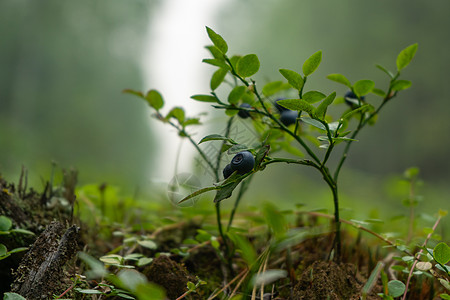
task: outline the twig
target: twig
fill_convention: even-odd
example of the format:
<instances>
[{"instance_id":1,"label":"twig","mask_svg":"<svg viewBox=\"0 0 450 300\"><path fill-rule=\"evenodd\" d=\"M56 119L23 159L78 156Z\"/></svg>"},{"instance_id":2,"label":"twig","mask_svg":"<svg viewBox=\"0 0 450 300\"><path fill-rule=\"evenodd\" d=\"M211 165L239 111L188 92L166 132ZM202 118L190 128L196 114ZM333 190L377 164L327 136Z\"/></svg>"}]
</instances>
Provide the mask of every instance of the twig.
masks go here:
<instances>
[{"instance_id":1,"label":"twig","mask_svg":"<svg viewBox=\"0 0 450 300\"><path fill-rule=\"evenodd\" d=\"M206 300L211 300L218 296L221 293L237 280L239 278L240 278L242 275L244 279L245 278L249 271L248 269L244 269L243 271L236 276L229 282L220 290L215 293ZM239 285L240 284L236 285L239 286ZM242 281L242 278L241 279Z\"/></svg>"}]
</instances>

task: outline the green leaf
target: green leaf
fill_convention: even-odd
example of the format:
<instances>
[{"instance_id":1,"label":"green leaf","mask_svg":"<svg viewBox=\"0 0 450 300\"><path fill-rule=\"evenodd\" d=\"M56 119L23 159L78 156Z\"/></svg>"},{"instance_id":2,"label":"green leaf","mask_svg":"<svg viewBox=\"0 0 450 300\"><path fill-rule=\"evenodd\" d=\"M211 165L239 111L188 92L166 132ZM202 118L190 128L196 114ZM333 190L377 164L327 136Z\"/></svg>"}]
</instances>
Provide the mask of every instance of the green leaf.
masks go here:
<instances>
[{"instance_id":1,"label":"green leaf","mask_svg":"<svg viewBox=\"0 0 450 300\"><path fill-rule=\"evenodd\" d=\"M269 227L272 231L274 235L277 239L281 239L286 234L287 230L287 223L284 216L280 213L272 203L268 202L264 204L263 209L263 214L267 223Z\"/></svg>"},{"instance_id":2,"label":"green leaf","mask_svg":"<svg viewBox=\"0 0 450 300\"><path fill-rule=\"evenodd\" d=\"M152 89L146 94L145 98L151 107L152 107L156 110L158 110L162 108L164 104L164 101L160 93L157 91L153 89Z\"/></svg>"},{"instance_id":3,"label":"green leaf","mask_svg":"<svg viewBox=\"0 0 450 300\"><path fill-rule=\"evenodd\" d=\"M107 265L114 265L121 264L123 260L123 257L119 255L115 254L108 254L110 255L106 255L99 258L99 260Z\"/></svg>"},{"instance_id":4,"label":"green leaf","mask_svg":"<svg viewBox=\"0 0 450 300\"><path fill-rule=\"evenodd\" d=\"M142 241L138 241L138 244L143 247L154 250L157 249L157 246L155 242L151 240L140 240Z\"/></svg>"},{"instance_id":5,"label":"green leaf","mask_svg":"<svg viewBox=\"0 0 450 300\"><path fill-rule=\"evenodd\" d=\"M270 82L265 85L262 90L263 95L267 97L268 97L276 93L281 90L282 90L283 86L283 82L281 81L273 81L275 82Z\"/></svg>"},{"instance_id":6,"label":"green leaf","mask_svg":"<svg viewBox=\"0 0 450 300\"><path fill-rule=\"evenodd\" d=\"M386 93L382 90L377 88L373 88L371 92L381 97L385 97L386 95Z\"/></svg>"},{"instance_id":7,"label":"green leaf","mask_svg":"<svg viewBox=\"0 0 450 300\"><path fill-rule=\"evenodd\" d=\"M446 294L440 294L439 297L440 295L441 299L448 300L450 300L450 295Z\"/></svg>"},{"instance_id":8,"label":"green leaf","mask_svg":"<svg viewBox=\"0 0 450 300\"><path fill-rule=\"evenodd\" d=\"M304 84L304 81L301 75L294 71L286 69L280 69L279 72L287 79L289 84L294 88L298 90L301 90Z\"/></svg>"},{"instance_id":9,"label":"green leaf","mask_svg":"<svg viewBox=\"0 0 450 300\"><path fill-rule=\"evenodd\" d=\"M439 278L439 281L441 284L442 285L448 290L450 290L450 284L448 280L441 278Z\"/></svg>"},{"instance_id":10,"label":"green leaf","mask_svg":"<svg viewBox=\"0 0 450 300\"><path fill-rule=\"evenodd\" d=\"M434 247L433 254L435 261L439 263L444 265L450 261L450 248L446 243L442 242L438 244Z\"/></svg>"},{"instance_id":11,"label":"green leaf","mask_svg":"<svg viewBox=\"0 0 450 300\"><path fill-rule=\"evenodd\" d=\"M212 76L211 78L210 85L211 90L213 90L217 89L224 80L225 77L228 72L228 70L224 69L218 69Z\"/></svg>"},{"instance_id":12,"label":"green leaf","mask_svg":"<svg viewBox=\"0 0 450 300\"><path fill-rule=\"evenodd\" d=\"M180 204L197 196L207 192L220 189L220 187L216 186L210 186L212 187L208 187L198 190L182 199L177 203Z\"/></svg>"},{"instance_id":13,"label":"green leaf","mask_svg":"<svg viewBox=\"0 0 450 300\"><path fill-rule=\"evenodd\" d=\"M315 117L315 107L303 100L299 99L283 99L276 102L281 106L282 106L291 110L300 111L304 111L308 113L311 117Z\"/></svg>"},{"instance_id":14,"label":"green leaf","mask_svg":"<svg viewBox=\"0 0 450 300\"><path fill-rule=\"evenodd\" d=\"M276 281L287 276L287 272L288 271L279 269L275 270L276 269L270 269L272 270L267 270L263 272L255 274L256 275L252 278L252 282L254 286L259 286L263 284L266 285L271 284L271 283Z\"/></svg>"},{"instance_id":15,"label":"green leaf","mask_svg":"<svg viewBox=\"0 0 450 300\"><path fill-rule=\"evenodd\" d=\"M336 96L336 92L331 93L326 99L323 100L317 108L315 112L315 113L318 118L323 120L325 117L328 106L333 102Z\"/></svg>"},{"instance_id":16,"label":"green leaf","mask_svg":"<svg viewBox=\"0 0 450 300\"><path fill-rule=\"evenodd\" d=\"M5 245L4 244L0 244L0 257L3 256L5 256L7 253L7 249Z\"/></svg>"},{"instance_id":17,"label":"green leaf","mask_svg":"<svg viewBox=\"0 0 450 300\"><path fill-rule=\"evenodd\" d=\"M210 95L206 95L198 94L190 97L192 99L203 102L210 102L217 103L217 101L216 97Z\"/></svg>"},{"instance_id":18,"label":"green leaf","mask_svg":"<svg viewBox=\"0 0 450 300\"><path fill-rule=\"evenodd\" d=\"M326 96L326 95L320 92L316 91L310 91L302 95L302 100L304 100L311 104L315 103L325 98Z\"/></svg>"},{"instance_id":19,"label":"green leaf","mask_svg":"<svg viewBox=\"0 0 450 300\"><path fill-rule=\"evenodd\" d=\"M225 40L218 34L208 27L206 27L208 36L213 43L216 48L224 54L226 54L228 50L228 46Z\"/></svg>"},{"instance_id":20,"label":"green leaf","mask_svg":"<svg viewBox=\"0 0 450 300\"><path fill-rule=\"evenodd\" d=\"M220 60L225 61L223 53L216 47L211 45L212 46L206 46L205 48L211 53L214 58Z\"/></svg>"},{"instance_id":21,"label":"green leaf","mask_svg":"<svg viewBox=\"0 0 450 300\"><path fill-rule=\"evenodd\" d=\"M189 291L195 291L196 287L194 283L189 281L187 283L187 287Z\"/></svg>"},{"instance_id":22,"label":"green leaf","mask_svg":"<svg viewBox=\"0 0 450 300\"><path fill-rule=\"evenodd\" d=\"M153 258L144 257L139 259L138 260L136 264L139 267L149 264L153 261Z\"/></svg>"},{"instance_id":23,"label":"green leaf","mask_svg":"<svg viewBox=\"0 0 450 300\"><path fill-rule=\"evenodd\" d=\"M359 80L354 84L353 89L357 96L361 97L371 92L375 85L373 81L369 80Z\"/></svg>"},{"instance_id":24,"label":"green leaf","mask_svg":"<svg viewBox=\"0 0 450 300\"><path fill-rule=\"evenodd\" d=\"M321 62L322 58L322 51L317 51L317 52L310 56L305 62L302 69L305 76L309 76L311 74L317 69Z\"/></svg>"},{"instance_id":25,"label":"green leaf","mask_svg":"<svg viewBox=\"0 0 450 300\"><path fill-rule=\"evenodd\" d=\"M342 84L350 88L351 88L351 84L349 80L343 75L341 74L337 74L338 73L334 74L330 74L326 77L331 80Z\"/></svg>"},{"instance_id":26,"label":"green leaf","mask_svg":"<svg viewBox=\"0 0 450 300\"><path fill-rule=\"evenodd\" d=\"M416 43L414 44L409 46L400 52L398 56L396 62L398 72L399 71L406 67L411 61L414 57L418 47L418 44Z\"/></svg>"},{"instance_id":27,"label":"green leaf","mask_svg":"<svg viewBox=\"0 0 450 300\"><path fill-rule=\"evenodd\" d=\"M244 259L248 266L252 266L254 262L255 262L257 258L257 254L256 251L253 246L247 238L241 235L234 233L228 232L227 234L233 242L237 249L239 249L242 254L242 258Z\"/></svg>"},{"instance_id":28,"label":"green leaf","mask_svg":"<svg viewBox=\"0 0 450 300\"><path fill-rule=\"evenodd\" d=\"M190 119L186 119L182 124L183 128L184 127L192 125L199 125L201 124L199 119L197 118L188 118Z\"/></svg>"},{"instance_id":29,"label":"green leaf","mask_svg":"<svg viewBox=\"0 0 450 300\"><path fill-rule=\"evenodd\" d=\"M183 108L179 107L175 107L173 108L172 108L165 118L165 119L169 120L171 118L175 118L181 124L183 123L185 118L185 114Z\"/></svg>"},{"instance_id":30,"label":"green leaf","mask_svg":"<svg viewBox=\"0 0 450 300\"><path fill-rule=\"evenodd\" d=\"M7 231L11 229L12 225L12 221L8 217L1 215L0 216L0 231Z\"/></svg>"},{"instance_id":31,"label":"green leaf","mask_svg":"<svg viewBox=\"0 0 450 300\"><path fill-rule=\"evenodd\" d=\"M243 178L241 178L226 184L222 185L218 190L214 199L214 203L216 203L228 198L231 197L232 193L237 186L239 185ZM229 179L233 177L233 175L229 177Z\"/></svg>"},{"instance_id":32,"label":"green leaf","mask_svg":"<svg viewBox=\"0 0 450 300\"><path fill-rule=\"evenodd\" d=\"M402 282L398 280L392 280L388 282L388 294L393 297L395 298L400 296L404 293L405 289L405 284Z\"/></svg>"},{"instance_id":33,"label":"green leaf","mask_svg":"<svg viewBox=\"0 0 450 300\"><path fill-rule=\"evenodd\" d=\"M26 251L30 248L26 247L18 247L20 248L16 248L8 252L11 254L21 252Z\"/></svg>"},{"instance_id":34,"label":"green leaf","mask_svg":"<svg viewBox=\"0 0 450 300\"><path fill-rule=\"evenodd\" d=\"M77 288L76 291L83 294L104 294L101 291L92 289L81 289Z\"/></svg>"},{"instance_id":35,"label":"green leaf","mask_svg":"<svg viewBox=\"0 0 450 300\"><path fill-rule=\"evenodd\" d=\"M366 104L360 107L350 111L344 114L341 118L342 119L348 119L355 114L359 112L362 112L370 108L370 104Z\"/></svg>"},{"instance_id":36,"label":"green leaf","mask_svg":"<svg viewBox=\"0 0 450 300\"><path fill-rule=\"evenodd\" d=\"M305 123L317 128L321 130L326 131L326 127L320 122L314 119L306 117L302 117L301 120L302 121Z\"/></svg>"},{"instance_id":37,"label":"green leaf","mask_svg":"<svg viewBox=\"0 0 450 300\"><path fill-rule=\"evenodd\" d=\"M240 59L237 63L236 69L238 74L243 77L249 77L257 73L260 67L260 63L258 58L257 55L253 54L248 54L250 55L246 55Z\"/></svg>"},{"instance_id":38,"label":"green leaf","mask_svg":"<svg viewBox=\"0 0 450 300\"><path fill-rule=\"evenodd\" d=\"M232 144L236 145L239 144L235 142L235 141L228 137L217 134L213 134L206 136L202 138L198 144L200 144L204 142L216 140L221 140L226 141Z\"/></svg>"},{"instance_id":39,"label":"green leaf","mask_svg":"<svg viewBox=\"0 0 450 300\"><path fill-rule=\"evenodd\" d=\"M397 80L393 82L391 87L393 91L398 91L407 89L412 86L410 85L412 84L411 81L405 80Z\"/></svg>"},{"instance_id":40,"label":"green leaf","mask_svg":"<svg viewBox=\"0 0 450 300\"><path fill-rule=\"evenodd\" d=\"M244 86L237 86L235 87L234 87L228 96L228 101L230 104L234 104L238 103L238 102L246 91L248 89Z\"/></svg>"},{"instance_id":41,"label":"green leaf","mask_svg":"<svg viewBox=\"0 0 450 300\"><path fill-rule=\"evenodd\" d=\"M26 300L26 298L25 298L19 294L10 292L6 292L8 293L4 293L4 297L3 300Z\"/></svg>"},{"instance_id":42,"label":"green leaf","mask_svg":"<svg viewBox=\"0 0 450 300\"><path fill-rule=\"evenodd\" d=\"M391 79L394 78L394 75L388 70L382 66L378 64L377 63L376 67L388 75Z\"/></svg>"},{"instance_id":43,"label":"green leaf","mask_svg":"<svg viewBox=\"0 0 450 300\"><path fill-rule=\"evenodd\" d=\"M230 68L226 63L224 60L216 59L203 59L202 62L215 66L216 66L223 69L230 70Z\"/></svg>"}]
</instances>

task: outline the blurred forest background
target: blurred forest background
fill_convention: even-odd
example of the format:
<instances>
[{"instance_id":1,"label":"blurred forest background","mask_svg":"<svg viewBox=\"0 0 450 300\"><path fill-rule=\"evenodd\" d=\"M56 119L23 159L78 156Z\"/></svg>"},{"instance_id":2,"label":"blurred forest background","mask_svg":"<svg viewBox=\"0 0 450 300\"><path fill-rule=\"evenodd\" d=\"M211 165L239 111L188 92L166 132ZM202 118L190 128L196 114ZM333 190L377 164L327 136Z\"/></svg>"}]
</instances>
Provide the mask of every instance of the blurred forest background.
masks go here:
<instances>
[{"instance_id":1,"label":"blurred forest background","mask_svg":"<svg viewBox=\"0 0 450 300\"><path fill-rule=\"evenodd\" d=\"M32 181L39 182L39 177L48 178L52 160L64 168L75 167L80 171L80 183L109 182L130 190L158 175L148 171L159 169L165 160L160 155L164 152L149 123L149 110L144 104L120 92L126 88L145 90L160 87L150 80L145 80L143 58L152 16L156 16L165 1L54 1L7 1L0 1L0 173L11 180L17 180L22 165L27 166ZM306 58L320 49L324 52L321 66L308 82L309 88L343 95L346 91L343 87L324 78L329 73L343 73L353 82L360 79L373 79L379 88L387 85L387 76L374 66L378 63L394 71L396 55L405 47L416 42L420 45L415 58L404 72L403 79L411 80L414 86L402 93L383 110L376 126L367 128L359 137L360 141L353 146L343 176L344 203L357 207L354 200L369 199L375 202L384 192L388 206L389 197L405 197L391 189L390 178L412 166L419 167L433 199L428 201L446 209L450 166L448 133L450 129L450 87L448 83L450 66L450 41L448 37L450 1L440 0L429 3L417 0L405 1L361 1L353 0L331 1L265 0L230 1L221 1L207 13L215 14L214 24L205 24L198 28L198 34L206 36L204 25L211 26L227 40L231 53L243 54L254 53L260 57L261 69L256 78L260 83L281 79L278 68L299 69ZM268 198L275 197L288 198L294 195L294 190L317 185L315 175L310 177L308 170L298 173L297 168L277 166L256 179L252 193ZM199 67L204 69L204 77L195 78L205 87L200 93L207 92L212 69L196 61ZM306 202L313 193L303 190L299 202ZM193 45L206 57L205 44ZM179 69L175 71L189 77L190 70ZM176 11L180 1L169 1ZM190 94L186 93L184 100L188 108ZM196 15L188 9L184 13L187 17ZM273 178L282 178L279 183L273 184ZM183 56L182 44L177 55ZM172 99L166 98L169 107Z\"/></svg>"}]
</instances>

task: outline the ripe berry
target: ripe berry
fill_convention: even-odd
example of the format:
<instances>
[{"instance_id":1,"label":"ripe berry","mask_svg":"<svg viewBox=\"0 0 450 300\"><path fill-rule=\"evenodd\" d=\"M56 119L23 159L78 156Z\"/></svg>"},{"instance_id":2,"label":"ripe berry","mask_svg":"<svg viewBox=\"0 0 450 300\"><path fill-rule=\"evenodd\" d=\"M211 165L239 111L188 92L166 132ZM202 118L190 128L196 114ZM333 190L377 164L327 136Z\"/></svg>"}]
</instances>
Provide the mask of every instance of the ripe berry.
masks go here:
<instances>
[{"instance_id":1,"label":"ripe berry","mask_svg":"<svg viewBox=\"0 0 450 300\"><path fill-rule=\"evenodd\" d=\"M282 123L286 126L288 126L294 124L295 124L296 120L298 116L298 112L290 110L286 110L282 112L281 111L280 119L281 123Z\"/></svg>"},{"instance_id":2,"label":"ripe berry","mask_svg":"<svg viewBox=\"0 0 450 300\"><path fill-rule=\"evenodd\" d=\"M346 103L352 107L355 107L359 105L358 97L352 91L348 91L345 95L344 98ZM361 98L362 103L363 102L365 98L363 95Z\"/></svg>"},{"instance_id":3,"label":"ripe berry","mask_svg":"<svg viewBox=\"0 0 450 300\"><path fill-rule=\"evenodd\" d=\"M287 111L290 110L282 106L277 103L279 100L283 100L286 98L280 98L276 100L274 104L275 108L277 109L280 114L284 111Z\"/></svg>"},{"instance_id":4,"label":"ripe berry","mask_svg":"<svg viewBox=\"0 0 450 300\"><path fill-rule=\"evenodd\" d=\"M249 172L254 168L255 164L255 160L251 152L247 151L243 151L236 154L231 161L230 166L230 167L233 172L236 171L240 174L245 174Z\"/></svg>"},{"instance_id":5,"label":"ripe berry","mask_svg":"<svg viewBox=\"0 0 450 300\"><path fill-rule=\"evenodd\" d=\"M231 168L231 165L229 164L227 164L223 170L223 175L224 179L226 179L234 172Z\"/></svg>"},{"instance_id":6,"label":"ripe berry","mask_svg":"<svg viewBox=\"0 0 450 300\"><path fill-rule=\"evenodd\" d=\"M240 117L244 119L245 119L249 117L250 117L250 113L248 111L240 110L239 109L238 116ZM252 106L247 103L244 103L239 106L242 108L250 109L251 107Z\"/></svg>"}]
</instances>

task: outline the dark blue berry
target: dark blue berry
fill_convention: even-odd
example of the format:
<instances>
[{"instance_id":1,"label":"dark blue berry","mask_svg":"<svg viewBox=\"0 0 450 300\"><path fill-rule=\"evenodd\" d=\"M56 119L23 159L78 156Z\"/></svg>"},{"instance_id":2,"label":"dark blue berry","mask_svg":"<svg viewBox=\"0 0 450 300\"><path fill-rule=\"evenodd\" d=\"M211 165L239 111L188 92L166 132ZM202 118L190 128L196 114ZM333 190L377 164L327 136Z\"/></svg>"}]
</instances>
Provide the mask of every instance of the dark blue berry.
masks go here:
<instances>
[{"instance_id":1,"label":"dark blue berry","mask_svg":"<svg viewBox=\"0 0 450 300\"><path fill-rule=\"evenodd\" d=\"M226 179L234 172L231 168L231 165L229 164L227 164L223 170L223 175L224 179Z\"/></svg>"},{"instance_id":2,"label":"dark blue berry","mask_svg":"<svg viewBox=\"0 0 450 300\"><path fill-rule=\"evenodd\" d=\"M283 100L286 98L280 98L276 100L274 104L275 108L277 109L280 114L284 111L288 111L290 110L282 106L277 103L279 100Z\"/></svg>"},{"instance_id":3,"label":"dark blue berry","mask_svg":"<svg viewBox=\"0 0 450 300\"><path fill-rule=\"evenodd\" d=\"M239 110L238 115L240 117L244 119L248 118L249 116L250 118L250 113L247 111L243 110ZM240 105L241 108L250 109L251 107L252 106L247 103L244 103Z\"/></svg>"},{"instance_id":4,"label":"dark blue berry","mask_svg":"<svg viewBox=\"0 0 450 300\"><path fill-rule=\"evenodd\" d=\"M231 161L230 165L232 172L237 171L239 175L240 174L245 174L249 172L253 169L255 165L255 161L254 157L251 152L247 151L243 151L236 154Z\"/></svg>"},{"instance_id":5,"label":"dark blue berry","mask_svg":"<svg viewBox=\"0 0 450 300\"><path fill-rule=\"evenodd\" d=\"M285 126L289 126L290 125L295 124L296 120L298 116L298 112L290 110L286 110L280 113L280 120Z\"/></svg>"},{"instance_id":6,"label":"dark blue berry","mask_svg":"<svg viewBox=\"0 0 450 300\"><path fill-rule=\"evenodd\" d=\"M358 97L352 91L348 91L345 95L344 98L346 103L352 107L355 107L359 105ZM361 101L364 101L365 97L363 95L361 98Z\"/></svg>"}]
</instances>

